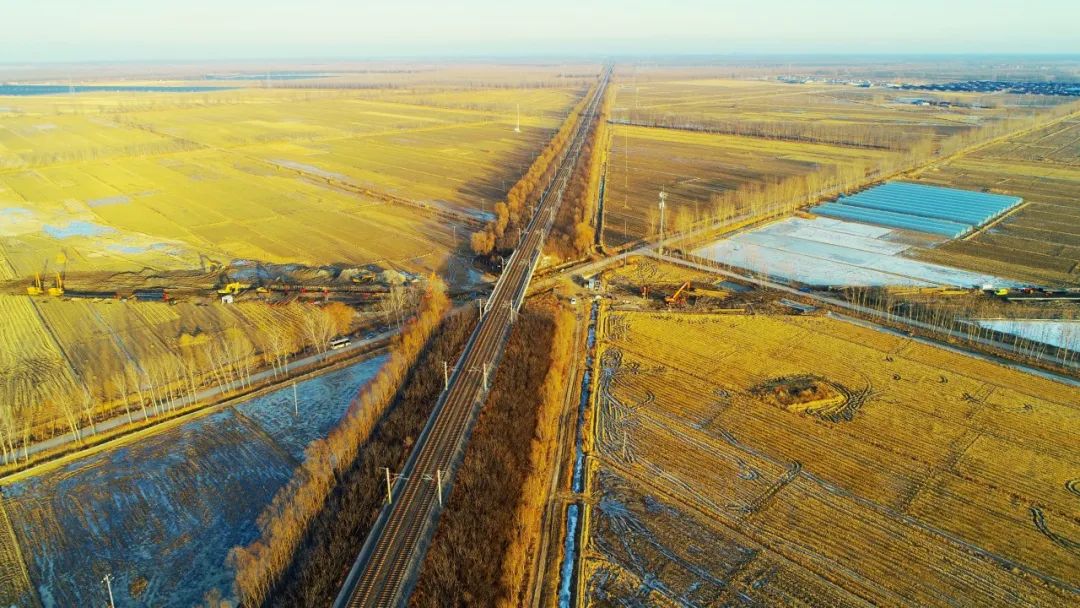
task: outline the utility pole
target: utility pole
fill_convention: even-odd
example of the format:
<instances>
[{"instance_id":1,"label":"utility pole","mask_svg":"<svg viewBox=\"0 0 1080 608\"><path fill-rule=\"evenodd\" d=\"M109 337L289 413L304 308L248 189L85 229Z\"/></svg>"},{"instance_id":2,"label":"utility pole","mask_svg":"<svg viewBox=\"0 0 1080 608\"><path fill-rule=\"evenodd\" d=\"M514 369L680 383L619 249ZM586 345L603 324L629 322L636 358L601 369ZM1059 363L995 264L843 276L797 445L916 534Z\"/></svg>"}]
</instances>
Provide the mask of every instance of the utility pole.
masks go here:
<instances>
[{"instance_id":1,"label":"utility pole","mask_svg":"<svg viewBox=\"0 0 1080 608\"><path fill-rule=\"evenodd\" d=\"M298 417L298 404L297 385L295 381L292 385L294 401L294 415Z\"/></svg>"},{"instance_id":2,"label":"utility pole","mask_svg":"<svg viewBox=\"0 0 1080 608\"><path fill-rule=\"evenodd\" d=\"M477 301L481 320L483 319L484 311L484 303L482 298L478 298Z\"/></svg>"},{"instance_id":3,"label":"utility pole","mask_svg":"<svg viewBox=\"0 0 1080 608\"><path fill-rule=\"evenodd\" d=\"M627 125L624 125L624 205L624 209L629 209L628 200L628 194L629 190L628 183L628 176L629 172L628 161L629 146L628 141L628 134L630 118L629 111L627 113Z\"/></svg>"},{"instance_id":4,"label":"utility pole","mask_svg":"<svg viewBox=\"0 0 1080 608\"><path fill-rule=\"evenodd\" d=\"M443 363L444 381L444 390L448 390L449 386L448 375L448 364L444 359Z\"/></svg>"},{"instance_id":5,"label":"utility pole","mask_svg":"<svg viewBox=\"0 0 1080 608\"><path fill-rule=\"evenodd\" d=\"M392 487L391 482L390 471L388 467L381 467L385 472L385 476L387 496L387 504L392 504Z\"/></svg>"},{"instance_id":6,"label":"utility pole","mask_svg":"<svg viewBox=\"0 0 1080 608\"><path fill-rule=\"evenodd\" d=\"M437 482L437 486L438 496L440 508L444 507L443 506L443 497L442 482L441 469L437 469L436 474Z\"/></svg>"},{"instance_id":7,"label":"utility pole","mask_svg":"<svg viewBox=\"0 0 1080 608\"><path fill-rule=\"evenodd\" d=\"M659 195L660 230L660 241L658 249L659 254L663 256L663 243L665 231L665 214L667 193L662 188Z\"/></svg>"},{"instance_id":8,"label":"utility pole","mask_svg":"<svg viewBox=\"0 0 1080 608\"><path fill-rule=\"evenodd\" d=\"M488 380L489 366L486 362L482 364L483 388L486 392L488 389Z\"/></svg>"},{"instance_id":9,"label":"utility pole","mask_svg":"<svg viewBox=\"0 0 1080 608\"><path fill-rule=\"evenodd\" d=\"M111 586L111 574L106 574L102 580L106 585L109 597L109 604L110 608L115 608L114 600L112 591Z\"/></svg>"}]
</instances>

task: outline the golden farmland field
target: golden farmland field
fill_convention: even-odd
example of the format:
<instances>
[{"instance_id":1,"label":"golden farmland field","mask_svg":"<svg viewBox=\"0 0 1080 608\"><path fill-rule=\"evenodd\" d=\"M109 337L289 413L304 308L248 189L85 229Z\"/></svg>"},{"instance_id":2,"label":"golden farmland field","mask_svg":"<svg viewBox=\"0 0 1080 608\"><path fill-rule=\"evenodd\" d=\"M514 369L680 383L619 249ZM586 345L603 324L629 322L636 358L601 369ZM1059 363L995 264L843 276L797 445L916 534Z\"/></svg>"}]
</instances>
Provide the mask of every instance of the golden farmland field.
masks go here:
<instances>
[{"instance_id":1,"label":"golden farmland field","mask_svg":"<svg viewBox=\"0 0 1080 608\"><path fill-rule=\"evenodd\" d=\"M310 264L379 262L417 271L440 271L467 235L448 222L400 202L408 201L480 217L502 198L553 133L583 90L581 78L560 80L552 71L525 70L517 77L494 68L468 71L421 69L426 76L389 88L276 89L248 88L196 93L106 93L4 98L0 122L0 278L29 277L62 250L72 271L198 268L200 253L225 261L238 258ZM520 133L515 133L520 105Z\"/></svg>"},{"instance_id":2,"label":"golden farmland field","mask_svg":"<svg viewBox=\"0 0 1080 608\"><path fill-rule=\"evenodd\" d=\"M904 338L823 317L748 316L609 312L601 314L590 489L583 577L585 605L610 606L632 601L663 605L721 605L731 602L815 605L1073 605L1080 594L1076 484L1080 439L1080 390Z\"/></svg>"},{"instance_id":3,"label":"golden farmland field","mask_svg":"<svg viewBox=\"0 0 1080 608\"><path fill-rule=\"evenodd\" d=\"M937 249L920 252L925 259L976 269L984 270L1037 283L1080 284L1080 115L1074 114L1069 118L1041 129L1015 137L958 158L921 174L920 179L927 183L975 189L987 188L993 191L1024 197L1026 205L998 224L968 240L952 242Z\"/></svg>"}]
</instances>

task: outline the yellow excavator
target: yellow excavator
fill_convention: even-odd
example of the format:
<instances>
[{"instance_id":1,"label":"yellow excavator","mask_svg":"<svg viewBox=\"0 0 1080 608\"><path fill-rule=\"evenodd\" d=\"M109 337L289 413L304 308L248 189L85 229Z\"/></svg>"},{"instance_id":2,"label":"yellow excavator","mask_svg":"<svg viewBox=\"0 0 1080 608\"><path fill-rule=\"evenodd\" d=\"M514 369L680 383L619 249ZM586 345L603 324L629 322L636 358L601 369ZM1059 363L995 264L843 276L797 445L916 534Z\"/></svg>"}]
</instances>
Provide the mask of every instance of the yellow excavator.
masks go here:
<instances>
[{"instance_id":1,"label":"yellow excavator","mask_svg":"<svg viewBox=\"0 0 1080 608\"><path fill-rule=\"evenodd\" d=\"M246 283L233 281L226 284L222 288L217 290L217 293L221 295L237 295L243 291L248 289L251 287L251 283Z\"/></svg>"},{"instance_id":2,"label":"yellow excavator","mask_svg":"<svg viewBox=\"0 0 1080 608\"><path fill-rule=\"evenodd\" d=\"M55 276L55 281L54 286L48 288L48 292L50 296L58 297L64 295L64 282L62 274L58 271Z\"/></svg>"},{"instance_id":3,"label":"yellow excavator","mask_svg":"<svg viewBox=\"0 0 1080 608\"><path fill-rule=\"evenodd\" d=\"M674 294L665 298L665 302L670 305L681 305L685 303L691 284L690 280L682 284Z\"/></svg>"},{"instance_id":4,"label":"yellow excavator","mask_svg":"<svg viewBox=\"0 0 1080 608\"><path fill-rule=\"evenodd\" d=\"M27 291L28 295L33 296L38 296L43 294L44 290L40 273L35 273L34 283L30 286L27 287Z\"/></svg>"}]
</instances>

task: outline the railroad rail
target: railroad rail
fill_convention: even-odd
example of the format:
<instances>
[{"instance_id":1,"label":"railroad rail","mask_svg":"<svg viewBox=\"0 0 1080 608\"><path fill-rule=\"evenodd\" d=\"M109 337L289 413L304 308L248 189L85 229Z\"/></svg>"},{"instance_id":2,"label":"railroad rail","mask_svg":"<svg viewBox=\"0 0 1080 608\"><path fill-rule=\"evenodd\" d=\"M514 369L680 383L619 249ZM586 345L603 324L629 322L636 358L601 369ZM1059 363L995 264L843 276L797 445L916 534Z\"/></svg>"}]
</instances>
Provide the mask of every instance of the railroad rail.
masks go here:
<instances>
[{"instance_id":1,"label":"railroad rail","mask_svg":"<svg viewBox=\"0 0 1080 608\"><path fill-rule=\"evenodd\" d=\"M606 67L582 114L576 131L551 181L545 189L528 225L488 299L480 302L481 316L438 401L403 469L390 491L392 502L384 507L367 538L334 604L335 608L380 607L398 606L406 601L435 528L447 488L452 484L477 416L488 390L488 381L500 359L512 324L522 303L571 175L577 162L611 75L611 67Z\"/></svg>"}]
</instances>

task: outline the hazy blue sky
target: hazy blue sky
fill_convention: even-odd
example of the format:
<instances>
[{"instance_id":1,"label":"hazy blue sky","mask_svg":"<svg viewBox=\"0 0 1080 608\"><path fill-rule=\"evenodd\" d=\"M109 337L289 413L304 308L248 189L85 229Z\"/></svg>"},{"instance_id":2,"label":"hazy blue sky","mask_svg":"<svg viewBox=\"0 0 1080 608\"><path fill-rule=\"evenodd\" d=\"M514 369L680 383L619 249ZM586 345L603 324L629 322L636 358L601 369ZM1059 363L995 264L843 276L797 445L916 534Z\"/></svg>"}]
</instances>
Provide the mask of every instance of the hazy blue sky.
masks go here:
<instances>
[{"instance_id":1,"label":"hazy blue sky","mask_svg":"<svg viewBox=\"0 0 1080 608\"><path fill-rule=\"evenodd\" d=\"M533 0L381 0L0 0L0 62L119 60L289 58L352 58L446 54L545 54L870 52L875 53L1080 53L1080 0Z\"/></svg>"}]
</instances>

